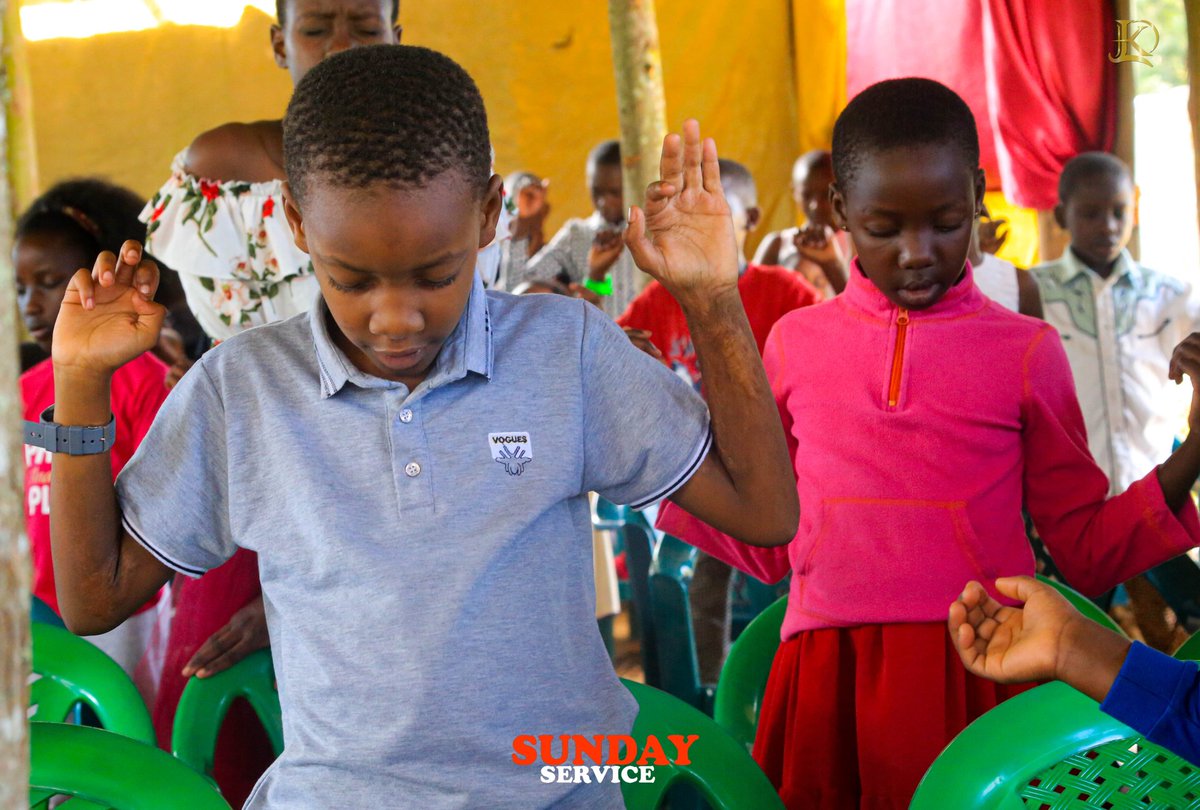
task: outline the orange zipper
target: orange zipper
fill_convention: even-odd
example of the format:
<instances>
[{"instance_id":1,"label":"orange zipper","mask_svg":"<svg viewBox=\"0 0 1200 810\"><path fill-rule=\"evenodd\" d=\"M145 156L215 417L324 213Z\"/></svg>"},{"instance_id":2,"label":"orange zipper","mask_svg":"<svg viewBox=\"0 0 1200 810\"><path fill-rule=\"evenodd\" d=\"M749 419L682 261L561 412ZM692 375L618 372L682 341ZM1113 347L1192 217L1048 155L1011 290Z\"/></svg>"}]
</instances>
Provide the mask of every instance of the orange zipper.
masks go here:
<instances>
[{"instance_id":1,"label":"orange zipper","mask_svg":"<svg viewBox=\"0 0 1200 810\"><path fill-rule=\"evenodd\" d=\"M888 405L891 409L897 407L901 389L903 357L909 320L908 311L904 308L900 308L896 323L897 331L889 390Z\"/></svg>"}]
</instances>

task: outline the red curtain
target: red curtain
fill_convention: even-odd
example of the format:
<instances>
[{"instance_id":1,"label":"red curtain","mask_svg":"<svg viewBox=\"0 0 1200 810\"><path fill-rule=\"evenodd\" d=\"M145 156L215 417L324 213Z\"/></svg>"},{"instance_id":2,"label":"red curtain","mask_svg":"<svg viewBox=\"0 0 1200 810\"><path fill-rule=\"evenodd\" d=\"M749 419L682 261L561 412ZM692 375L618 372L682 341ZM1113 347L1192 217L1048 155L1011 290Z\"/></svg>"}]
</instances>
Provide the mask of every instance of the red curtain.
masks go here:
<instances>
[{"instance_id":1,"label":"red curtain","mask_svg":"<svg viewBox=\"0 0 1200 810\"><path fill-rule=\"evenodd\" d=\"M891 78L918 76L939 80L961 95L975 114L980 137L981 163L988 175L988 188L1002 188L1007 198L1027 207L1052 208L1056 201L1057 178L1065 162L1081 151L1111 148L1115 132L1115 66L1107 60L1116 32L1110 0L846 0L847 30L847 90L851 97L872 83Z\"/></svg>"},{"instance_id":2,"label":"red curtain","mask_svg":"<svg viewBox=\"0 0 1200 810\"><path fill-rule=\"evenodd\" d=\"M920 77L936 80L951 88L966 101L975 117L980 137L981 163L987 174L989 188L1000 188L997 158L991 129L983 48L981 0L846 0L847 30L847 91L850 98L872 84L891 78Z\"/></svg>"},{"instance_id":3,"label":"red curtain","mask_svg":"<svg viewBox=\"0 0 1200 810\"><path fill-rule=\"evenodd\" d=\"M1107 58L1115 38L1114 13L1108 0L1073 0L1053 3L1042 0L985 0L982 29L986 71L988 104L1001 179L1006 196L1021 206L1042 209L1053 208L1057 200L1057 179L1066 161L1082 151L1111 149L1115 135L1116 111L1116 68Z\"/></svg>"}]
</instances>

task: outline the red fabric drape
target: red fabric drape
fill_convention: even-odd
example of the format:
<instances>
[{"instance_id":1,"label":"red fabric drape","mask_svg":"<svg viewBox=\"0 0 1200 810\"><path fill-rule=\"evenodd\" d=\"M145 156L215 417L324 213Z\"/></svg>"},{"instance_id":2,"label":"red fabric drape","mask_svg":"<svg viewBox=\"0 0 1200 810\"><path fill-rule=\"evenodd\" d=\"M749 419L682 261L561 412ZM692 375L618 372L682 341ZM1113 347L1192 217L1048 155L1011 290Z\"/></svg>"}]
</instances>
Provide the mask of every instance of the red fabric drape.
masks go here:
<instances>
[{"instance_id":1,"label":"red fabric drape","mask_svg":"<svg viewBox=\"0 0 1200 810\"><path fill-rule=\"evenodd\" d=\"M1112 50L1115 31L1113 11L1109 0L1076 0L1050 3L1043 0L985 0L982 29L991 127L995 133L998 164L1006 196L1021 206L1042 209L1053 208L1057 201L1057 179L1066 161L1082 151L1111 149L1115 135L1116 113L1116 67L1105 57Z\"/></svg>"},{"instance_id":2,"label":"red fabric drape","mask_svg":"<svg viewBox=\"0 0 1200 810\"><path fill-rule=\"evenodd\" d=\"M975 117L980 136L981 164L987 174L989 188L999 189L1000 180L988 105L987 82L984 64L982 21L983 8L981 0L922 0L915 2L892 0L846 0L847 30L847 93L852 97L870 85L888 79L910 77L930 78L947 85L966 101Z\"/></svg>"}]
</instances>

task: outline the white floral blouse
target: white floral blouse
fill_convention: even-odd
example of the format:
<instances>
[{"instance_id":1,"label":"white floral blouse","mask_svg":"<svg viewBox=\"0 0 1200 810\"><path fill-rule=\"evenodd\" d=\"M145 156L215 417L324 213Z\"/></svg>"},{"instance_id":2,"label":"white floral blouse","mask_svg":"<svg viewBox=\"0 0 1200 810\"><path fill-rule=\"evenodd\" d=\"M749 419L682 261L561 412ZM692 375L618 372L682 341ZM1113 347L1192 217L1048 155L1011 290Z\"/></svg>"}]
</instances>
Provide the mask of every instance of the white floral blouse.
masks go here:
<instances>
[{"instance_id":1,"label":"white floral blouse","mask_svg":"<svg viewBox=\"0 0 1200 810\"><path fill-rule=\"evenodd\" d=\"M188 304L206 334L216 340L224 340L248 328L281 320L311 309L319 289L307 254L297 248L283 210L282 182L209 181L187 173L182 152L173 160L171 177L142 211L142 220L147 223L146 249L179 274ZM509 211L503 210L497 231L499 238L478 254L477 269L487 286L496 286L500 263L500 240L509 237Z\"/></svg>"}]
</instances>

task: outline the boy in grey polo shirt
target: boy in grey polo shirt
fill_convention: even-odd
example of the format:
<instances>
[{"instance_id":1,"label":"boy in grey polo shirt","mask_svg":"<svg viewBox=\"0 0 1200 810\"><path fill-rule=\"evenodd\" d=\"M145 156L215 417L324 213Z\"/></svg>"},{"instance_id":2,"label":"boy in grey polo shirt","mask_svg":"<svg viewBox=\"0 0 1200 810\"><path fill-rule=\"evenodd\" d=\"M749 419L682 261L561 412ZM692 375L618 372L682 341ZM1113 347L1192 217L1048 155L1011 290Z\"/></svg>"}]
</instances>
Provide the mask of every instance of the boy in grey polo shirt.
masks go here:
<instances>
[{"instance_id":1,"label":"boy in grey polo shirt","mask_svg":"<svg viewBox=\"0 0 1200 810\"><path fill-rule=\"evenodd\" d=\"M627 734L637 708L612 671L594 624L587 491L643 507L667 496L711 524L757 545L789 542L799 520L793 478L777 413L737 293L736 251L712 141L702 142L695 121L664 143L662 178L630 216L629 244L641 267L663 281L684 307L705 369L710 415L688 386L632 345L612 322L588 304L552 296L515 297L483 290L472 270L476 251L491 241L500 205L500 177L491 175L485 110L474 83L454 61L422 48L381 45L328 57L298 85L285 121L286 209L298 246L311 255L323 297L312 313L238 335L210 352L176 388L113 492L106 455L55 455L52 539L64 616L76 632L97 633L126 617L176 570L195 577L225 561L238 546L257 550L284 719L285 752L256 788L248 807L406 806L423 808L621 806L618 784L542 784L538 768L515 764L513 739L522 734ZM105 425L111 371L153 344L163 316L153 297L158 272L129 242L119 258L105 254L71 281L54 341L58 424Z\"/></svg>"}]
</instances>

